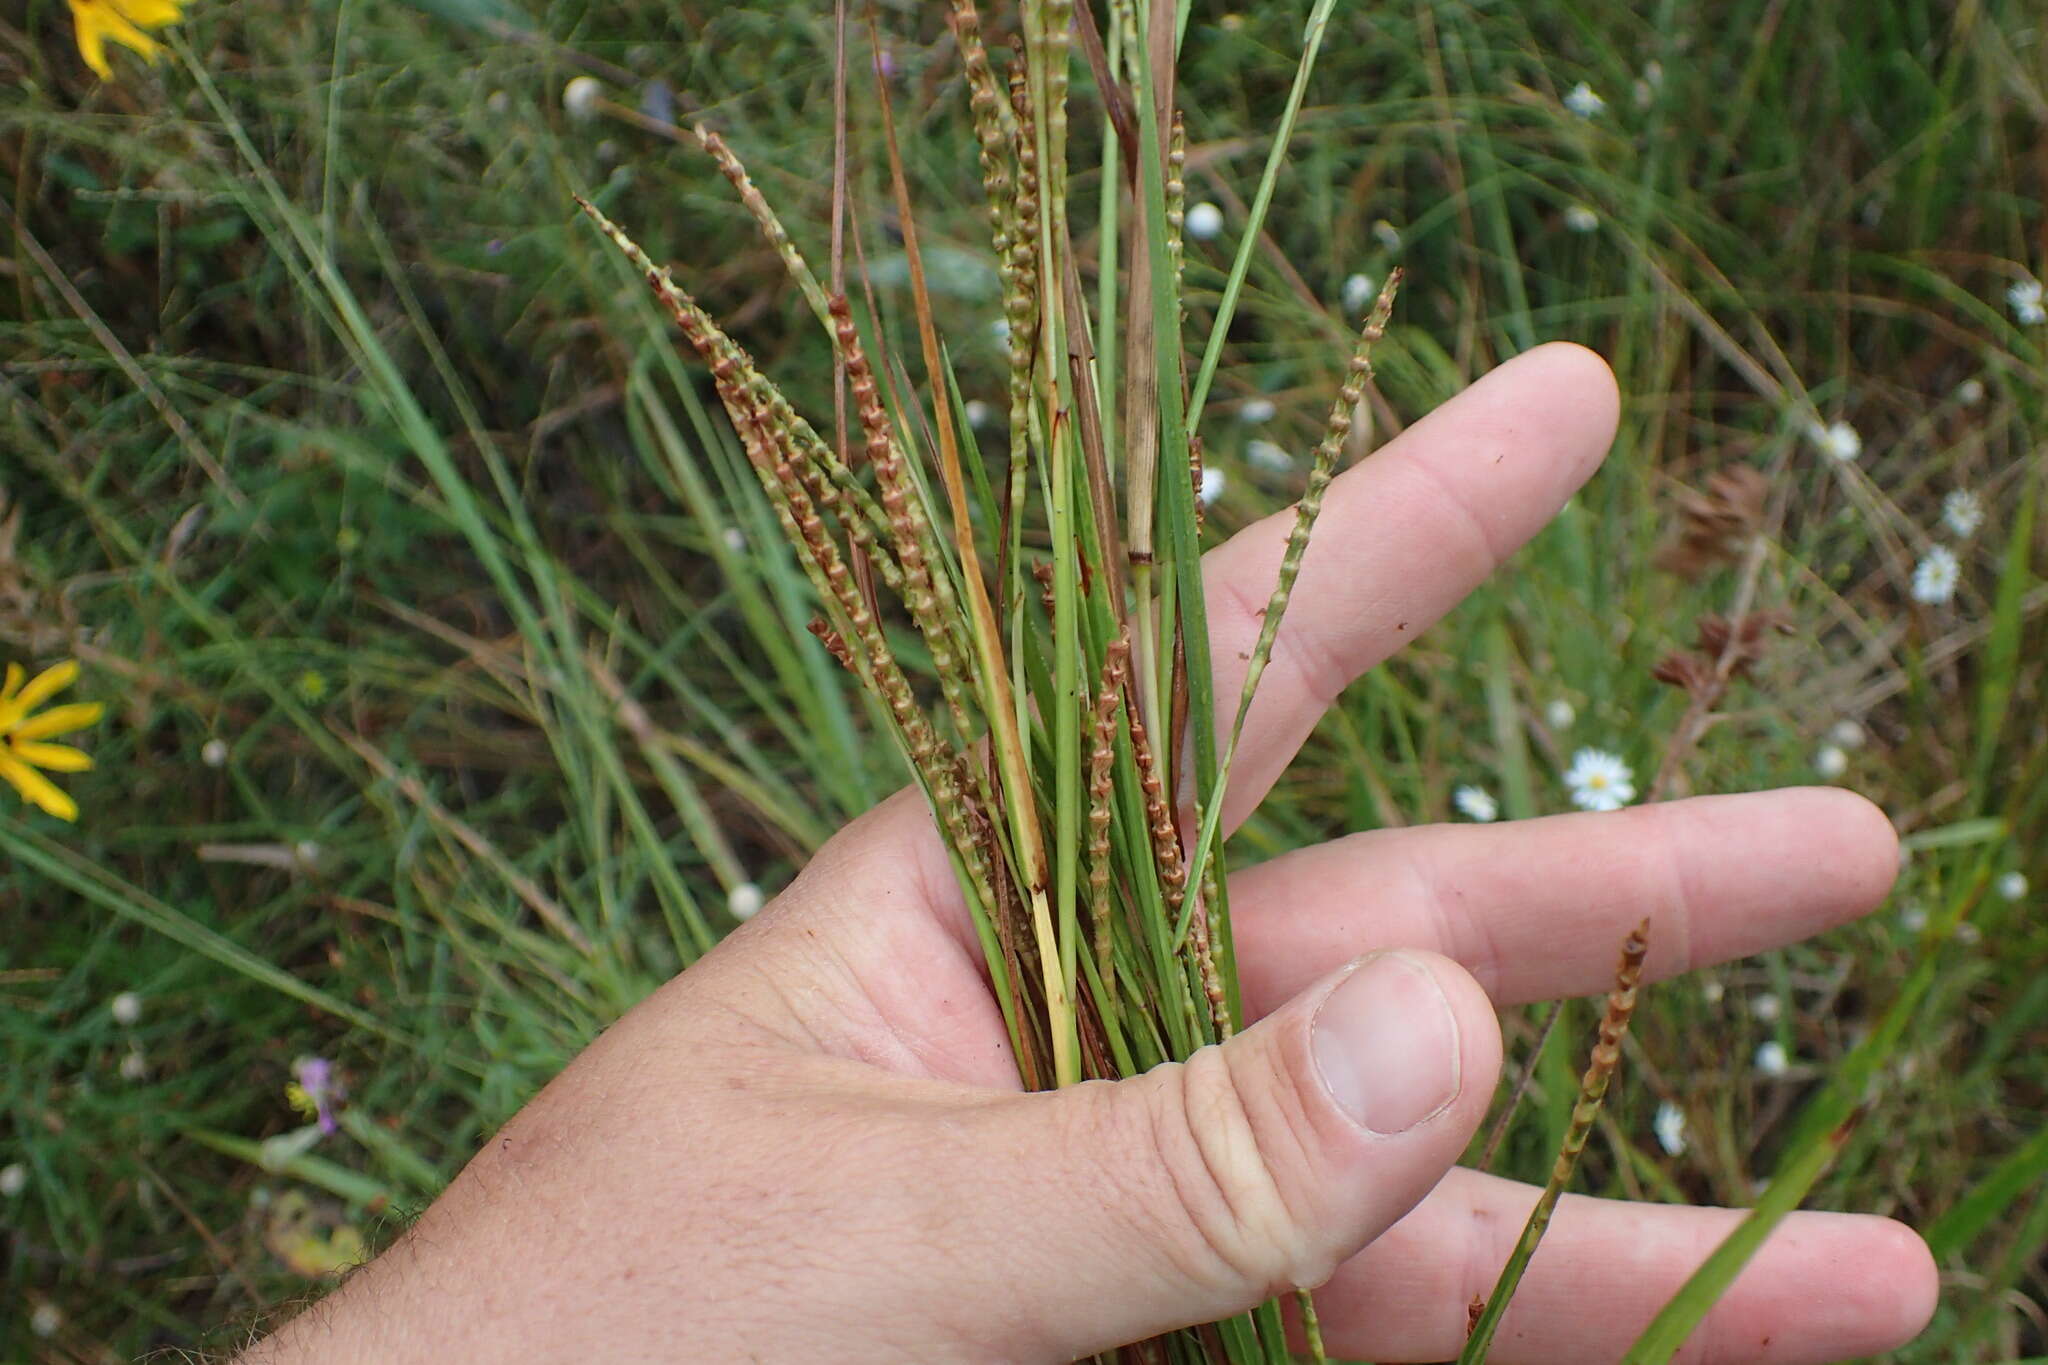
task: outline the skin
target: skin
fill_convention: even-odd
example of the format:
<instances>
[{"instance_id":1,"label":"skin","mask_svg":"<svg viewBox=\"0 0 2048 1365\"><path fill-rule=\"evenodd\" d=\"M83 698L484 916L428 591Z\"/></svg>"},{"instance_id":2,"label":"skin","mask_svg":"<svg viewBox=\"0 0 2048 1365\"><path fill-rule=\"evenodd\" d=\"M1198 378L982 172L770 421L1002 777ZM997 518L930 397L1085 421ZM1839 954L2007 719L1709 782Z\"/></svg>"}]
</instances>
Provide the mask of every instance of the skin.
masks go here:
<instances>
[{"instance_id":1,"label":"skin","mask_svg":"<svg viewBox=\"0 0 2048 1365\"><path fill-rule=\"evenodd\" d=\"M1897 868L1891 825L1860 797L1825 788L1720 797L1502 825L1389 830L1347 837L1238 873L1232 889L1250 1029L1186 1064L1049 1094L1021 1094L981 959L927 814L903 793L848 826L762 915L621 1019L512 1120L397 1246L246 1360L1061 1360L1233 1312L1295 1285L1313 1286L1333 1356L1438 1361L1458 1353L1469 1300L1490 1288L1536 1191L1453 1166L1496 1091L1500 1053L1495 1007L1604 990L1626 929L1651 916L1650 980L1769 949L1870 911ZM1597 466L1616 428L1617 396L1605 365L1588 351L1557 344L1510 361L1335 483L1245 736L1228 812L1234 824L1255 807L1342 687L1440 617L1549 519ZM1686 1361L1823 1361L1880 1352L1917 1334L1935 1307L1935 1266L1916 1234L1883 1218L1803 1212L1786 1221L1685 1348ZM1614 1360L1739 1215L1567 1197L1505 1322L1493 1358L1505 1362ZM1274 517L1211 553L1206 566L1221 704L1231 705L1288 529ZM1403 1123L1361 1125L1346 1100L1384 1119L1405 1108Z\"/></svg>"}]
</instances>

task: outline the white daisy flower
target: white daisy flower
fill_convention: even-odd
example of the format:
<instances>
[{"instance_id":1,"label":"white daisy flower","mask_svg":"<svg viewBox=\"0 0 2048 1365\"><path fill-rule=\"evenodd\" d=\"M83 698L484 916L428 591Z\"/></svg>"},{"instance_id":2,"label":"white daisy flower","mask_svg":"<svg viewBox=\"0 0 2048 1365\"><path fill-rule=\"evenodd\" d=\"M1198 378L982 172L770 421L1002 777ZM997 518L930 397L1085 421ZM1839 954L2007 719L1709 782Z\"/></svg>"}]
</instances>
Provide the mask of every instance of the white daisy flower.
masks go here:
<instances>
[{"instance_id":1,"label":"white daisy flower","mask_svg":"<svg viewBox=\"0 0 2048 1365\"><path fill-rule=\"evenodd\" d=\"M1955 398L1965 406L1973 406L1982 401L1987 391L1981 379L1973 377L1962 382L1955 391Z\"/></svg>"},{"instance_id":2,"label":"white daisy flower","mask_svg":"<svg viewBox=\"0 0 2048 1365\"><path fill-rule=\"evenodd\" d=\"M2006 292L2006 298L2017 320L2024 325L2032 326L2048 322L2048 307L2044 307L2044 287L2041 281L2028 277L2010 285Z\"/></svg>"},{"instance_id":3,"label":"white daisy flower","mask_svg":"<svg viewBox=\"0 0 2048 1365\"><path fill-rule=\"evenodd\" d=\"M565 85L562 98L564 109L572 120L585 121L595 116L598 102L603 96L603 85L594 77L586 75L573 78Z\"/></svg>"},{"instance_id":4,"label":"white daisy flower","mask_svg":"<svg viewBox=\"0 0 2048 1365\"><path fill-rule=\"evenodd\" d=\"M1575 723L1576 715L1574 708L1567 700L1560 698L1549 702L1545 709L1545 722L1552 730L1559 731L1567 730Z\"/></svg>"},{"instance_id":5,"label":"white daisy flower","mask_svg":"<svg viewBox=\"0 0 2048 1365\"><path fill-rule=\"evenodd\" d=\"M26 1188L28 1181L27 1169L23 1163L13 1162L0 1169L0 1197L12 1198L21 1194Z\"/></svg>"},{"instance_id":6,"label":"white daisy flower","mask_svg":"<svg viewBox=\"0 0 2048 1365\"><path fill-rule=\"evenodd\" d=\"M1867 741L1867 733L1860 723L1852 719L1842 719L1829 729L1829 738L1832 743L1846 750L1860 749Z\"/></svg>"},{"instance_id":7,"label":"white daisy flower","mask_svg":"<svg viewBox=\"0 0 2048 1365\"><path fill-rule=\"evenodd\" d=\"M146 1080L149 1074L149 1066L146 1056L140 1048L133 1048L123 1058L119 1066L119 1074L123 1079L132 1083Z\"/></svg>"},{"instance_id":8,"label":"white daisy flower","mask_svg":"<svg viewBox=\"0 0 2048 1365\"><path fill-rule=\"evenodd\" d=\"M2010 902L2017 901L2026 896L2029 888L2028 878L2021 872L2014 870L2002 874L1995 883L1997 893L2005 900Z\"/></svg>"},{"instance_id":9,"label":"white daisy flower","mask_svg":"<svg viewBox=\"0 0 2048 1365\"><path fill-rule=\"evenodd\" d=\"M1400 250L1403 243L1401 231L1387 220L1382 218L1375 221L1370 229L1375 239L1385 250L1392 252Z\"/></svg>"},{"instance_id":10,"label":"white daisy flower","mask_svg":"<svg viewBox=\"0 0 2048 1365\"><path fill-rule=\"evenodd\" d=\"M1573 803L1588 811L1614 811L1628 804L1635 796L1632 771L1620 757L1599 749L1586 748L1578 751L1563 779L1570 792Z\"/></svg>"},{"instance_id":11,"label":"white daisy flower","mask_svg":"<svg viewBox=\"0 0 2048 1365\"><path fill-rule=\"evenodd\" d=\"M745 533L737 526L729 526L722 529L721 538L728 549L736 553L741 553L747 551L748 543Z\"/></svg>"},{"instance_id":12,"label":"white daisy flower","mask_svg":"<svg viewBox=\"0 0 2048 1365\"><path fill-rule=\"evenodd\" d=\"M1925 907L1917 903L1911 903L1902 908L1898 917L1901 928L1908 933L1916 935L1924 931L1928 923L1929 917Z\"/></svg>"},{"instance_id":13,"label":"white daisy flower","mask_svg":"<svg viewBox=\"0 0 2048 1365\"><path fill-rule=\"evenodd\" d=\"M1941 518L1944 526L1959 538L1969 539L1981 526L1984 519L1983 501L1970 489L1958 488L1947 494L1943 501Z\"/></svg>"},{"instance_id":14,"label":"white daisy flower","mask_svg":"<svg viewBox=\"0 0 2048 1365\"><path fill-rule=\"evenodd\" d=\"M1659 1145L1666 1154L1675 1157L1683 1154L1686 1149L1686 1120L1683 1111L1673 1102L1667 1100L1660 1103L1653 1119L1652 1128Z\"/></svg>"},{"instance_id":15,"label":"white daisy flower","mask_svg":"<svg viewBox=\"0 0 2048 1365\"><path fill-rule=\"evenodd\" d=\"M1356 317L1364 314L1377 298L1377 285L1371 276L1363 273L1353 273L1343 282L1341 298L1343 309L1347 315Z\"/></svg>"},{"instance_id":16,"label":"white daisy flower","mask_svg":"<svg viewBox=\"0 0 2048 1365\"><path fill-rule=\"evenodd\" d=\"M1589 86L1588 82L1582 81L1571 88L1563 98L1563 105L1573 113L1583 118L1591 119L1606 109L1606 101Z\"/></svg>"},{"instance_id":17,"label":"white daisy flower","mask_svg":"<svg viewBox=\"0 0 2048 1365\"><path fill-rule=\"evenodd\" d=\"M1960 564L1954 552L1945 546L1935 545L1928 550L1914 570L1910 588L1911 597L1922 604L1937 605L1947 603L1954 597L1960 577Z\"/></svg>"},{"instance_id":18,"label":"white daisy flower","mask_svg":"<svg viewBox=\"0 0 2048 1365\"><path fill-rule=\"evenodd\" d=\"M1249 441L1246 448L1246 459L1255 467L1276 473L1292 472L1295 463L1292 455L1284 448L1272 441L1260 438Z\"/></svg>"},{"instance_id":19,"label":"white daisy flower","mask_svg":"<svg viewBox=\"0 0 2048 1365\"><path fill-rule=\"evenodd\" d=\"M1574 203L1565 208L1563 220L1566 227L1573 232L1583 234L1595 232L1599 226L1599 217L1594 210L1584 204Z\"/></svg>"},{"instance_id":20,"label":"white daisy flower","mask_svg":"<svg viewBox=\"0 0 2048 1365\"><path fill-rule=\"evenodd\" d=\"M1499 812L1498 802L1493 796L1481 788L1473 785L1461 785L1454 789L1452 799L1457 810L1475 822L1488 823L1497 819Z\"/></svg>"},{"instance_id":21,"label":"white daisy flower","mask_svg":"<svg viewBox=\"0 0 2048 1365\"><path fill-rule=\"evenodd\" d=\"M1220 498L1226 487L1226 478L1222 469L1210 464L1202 469L1199 497L1202 506L1210 506Z\"/></svg>"},{"instance_id":22,"label":"white daisy flower","mask_svg":"<svg viewBox=\"0 0 2048 1365\"><path fill-rule=\"evenodd\" d=\"M1823 453L1839 461L1848 462L1856 460L1862 452L1862 441L1856 429L1844 420L1825 425L1816 420L1808 422L1806 430L1808 437Z\"/></svg>"},{"instance_id":23,"label":"white daisy flower","mask_svg":"<svg viewBox=\"0 0 2048 1365\"><path fill-rule=\"evenodd\" d=\"M1839 778L1847 771L1848 759L1846 752L1840 747L1834 744L1825 744L1819 750L1815 759L1815 770L1823 780L1832 781Z\"/></svg>"},{"instance_id":24,"label":"white daisy flower","mask_svg":"<svg viewBox=\"0 0 2048 1365\"><path fill-rule=\"evenodd\" d=\"M53 1303L46 1301L37 1305L31 1313L29 1319L30 1330L38 1337L47 1338L54 1337L61 1329L64 1323L64 1316L61 1310Z\"/></svg>"},{"instance_id":25,"label":"white daisy flower","mask_svg":"<svg viewBox=\"0 0 2048 1365\"><path fill-rule=\"evenodd\" d=\"M1779 1018L1782 1010L1782 1003L1777 994L1766 992L1753 997L1749 1003L1749 1011L1753 1018L1762 1023L1773 1023Z\"/></svg>"},{"instance_id":26,"label":"white daisy flower","mask_svg":"<svg viewBox=\"0 0 2048 1365\"><path fill-rule=\"evenodd\" d=\"M132 991L124 991L113 997L109 1002L109 1012L115 1023L125 1027L131 1027L141 1019L143 1004L140 995Z\"/></svg>"},{"instance_id":27,"label":"white daisy flower","mask_svg":"<svg viewBox=\"0 0 2048 1365\"><path fill-rule=\"evenodd\" d=\"M1263 396L1255 396L1240 403L1237 410L1238 421L1247 425L1257 425L1265 423L1273 419L1277 412L1277 408L1273 401Z\"/></svg>"},{"instance_id":28,"label":"white daisy flower","mask_svg":"<svg viewBox=\"0 0 2048 1365\"><path fill-rule=\"evenodd\" d=\"M1783 1045L1773 1040L1761 1044L1754 1055L1754 1066L1757 1072L1765 1077L1774 1078L1784 1076L1788 1069L1789 1059Z\"/></svg>"},{"instance_id":29,"label":"white daisy flower","mask_svg":"<svg viewBox=\"0 0 2048 1365\"><path fill-rule=\"evenodd\" d=\"M1708 978L1701 983L1700 989L1702 1000L1710 1006L1719 1005L1725 997L1725 984L1717 978Z\"/></svg>"},{"instance_id":30,"label":"white daisy flower","mask_svg":"<svg viewBox=\"0 0 2048 1365\"><path fill-rule=\"evenodd\" d=\"M970 427L977 431L987 429L992 423L994 416L994 408L984 400L972 399L965 404L966 419Z\"/></svg>"},{"instance_id":31,"label":"white daisy flower","mask_svg":"<svg viewBox=\"0 0 2048 1365\"><path fill-rule=\"evenodd\" d=\"M759 886L751 882L745 882L733 888L728 894L728 911L736 920L745 921L751 919L762 909L766 902L765 895Z\"/></svg>"},{"instance_id":32,"label":"white daisy flower","mask_svg":"<svg viewBox=\"0 0 2048 1365\"><path fill-rule=\"evenodd\" d=\"M208 740L202 747L200 754L202 763L209 768L219 769L225 765L229 756L229 747L224 741L216 737Z\"/></svg>"},{"instance_id":33,"label":"white daisy flower","mask_svg":"<svg viewBox=\"0 0 2048 1365\"><path fill-rule=\"evenodd\" d=\"M1185 235L1195 240L1202 241L1214 239L1222 232L1224 224L1224 214L1216 204L1205 201L1193 205L1186 212L1184 223Z\"/></svg>"}]
</instances>

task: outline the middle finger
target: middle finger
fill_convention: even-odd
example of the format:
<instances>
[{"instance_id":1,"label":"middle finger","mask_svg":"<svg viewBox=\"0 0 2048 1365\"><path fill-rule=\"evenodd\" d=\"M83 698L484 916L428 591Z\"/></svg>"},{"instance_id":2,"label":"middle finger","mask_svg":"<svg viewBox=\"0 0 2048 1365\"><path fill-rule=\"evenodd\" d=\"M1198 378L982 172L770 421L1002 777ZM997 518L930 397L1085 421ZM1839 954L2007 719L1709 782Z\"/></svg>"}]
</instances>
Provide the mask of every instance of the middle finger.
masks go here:
<instances>
[{"instance_id":1,"label":"middle finger","mask_svg":"<svg viewBox=\"0 0 2048 1365\"><path fill-rule=\"evenodd\" d=\"M1889 820L1870 801L1836 788L1808 788L1684 800L1602 814L1573 814L1487 826L1433 826L1362 833L1286 854L1232 876L1233 922L1247 1013L1259 1018L1326 973L1367 952L1393 947L1424 948L1458 960L1501 1005L1604 991L1611 983L1617 949L1629 930L1646 916L1651 920L1646 981L1780 946L1866 913L1883 899L1897 871L1897 840Z\"/></svg>"}]
</instances>

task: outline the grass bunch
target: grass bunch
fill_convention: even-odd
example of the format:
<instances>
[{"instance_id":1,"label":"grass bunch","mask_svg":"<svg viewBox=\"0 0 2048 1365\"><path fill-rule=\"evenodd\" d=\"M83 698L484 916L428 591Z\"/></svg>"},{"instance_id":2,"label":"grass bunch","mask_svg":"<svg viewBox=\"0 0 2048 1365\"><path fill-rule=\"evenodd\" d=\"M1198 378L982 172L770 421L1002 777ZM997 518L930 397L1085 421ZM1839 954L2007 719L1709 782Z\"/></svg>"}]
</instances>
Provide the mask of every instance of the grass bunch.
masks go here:
<instances>
[{"instance_id":1,"label":"grass bunch","mask_svg":"<svg viewBox=\"0 0 2048 1365\"><path fill-rule=\"evenodd\" d=\"M983 949L1023 1084L1035 1089L1135 1075L1229 1037L1242 1025L1220 842L1223 795L1246 715L1281 626L1324 493L1348 444L1399 279L1391 275L1362 326L1326 422L1228 727L1219 735L1201 577L1201 445L1190 414L1182 300L1185 132L1174 102L1175 8L1162 4L1115 7L1107 35L1082 29L1069 2L1028 0L1007 58L991 58L973 0L955 0L951 16L970 104L1007 329L1007 446L981 450L935 320L887 84L877 80L882 149L908 270L916 350L890 345L895 319L848 296L840 216L850 211L844 115L838 129L830 286L813 269L732 151L708 128L695 129L824 326L841 387L840 426L829 441L674 276L588 199L580 207L641 275L711 373L718 397L816 598L810 632L858 681L936 818ZM1069 162L1073 34L1082 31L1103 120L1096 250L1078 246ZM1285 1359L1284 1327L1275 1305L1170 1346L1175 1359ZM891 623L913 629L934 686L921 689L905 667ZM841 11L836 101L845 108L846 20ZM1328 5L1320 6L1300 70L1304 80Z\"/></svg>"}]
</instances>

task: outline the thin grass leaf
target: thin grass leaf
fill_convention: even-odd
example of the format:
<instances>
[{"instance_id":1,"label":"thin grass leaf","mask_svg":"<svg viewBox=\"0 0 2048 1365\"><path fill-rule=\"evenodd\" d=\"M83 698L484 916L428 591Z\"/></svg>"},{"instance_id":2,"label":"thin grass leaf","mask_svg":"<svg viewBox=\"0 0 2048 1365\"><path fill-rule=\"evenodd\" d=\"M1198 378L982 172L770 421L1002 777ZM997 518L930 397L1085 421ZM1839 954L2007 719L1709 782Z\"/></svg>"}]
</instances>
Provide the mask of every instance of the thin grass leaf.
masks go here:
<instances>
[{"instance_id":1,"label":"thin grass leaf","mask_svg":"<svg viewBox=\"0 0 2048 1365\"><path fill-rule=\"evenodd\" d=\"M1862 1115L1854 1113L1799 1151L1773 1179L1747 1217L1715 1249L1647 1327L1622 1360L1622 1365L1664 1365L1682 1346L1780 1222L1797 1207L1847 1143Z\"/></svg>"},{"instance_id":2,"label":"thin grass leaf","mask_svg":"<svg viewBox=\"0 0 2048 1365\"><path fill-rule=\"evenodd\" d=\"M1272 144L1219 302L1188 401L1192 424L1198 426L1235 314L1240 293L1255 254L1282 166L1287 159L1296 122L1336 0L1316 0L1305 24L1302 51L1283 110L1272 136Z\"/></svg>"}]
</instances>

